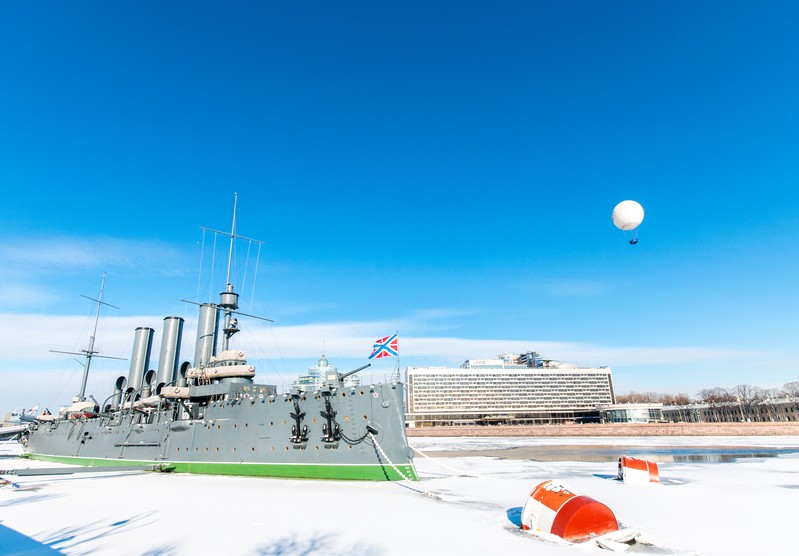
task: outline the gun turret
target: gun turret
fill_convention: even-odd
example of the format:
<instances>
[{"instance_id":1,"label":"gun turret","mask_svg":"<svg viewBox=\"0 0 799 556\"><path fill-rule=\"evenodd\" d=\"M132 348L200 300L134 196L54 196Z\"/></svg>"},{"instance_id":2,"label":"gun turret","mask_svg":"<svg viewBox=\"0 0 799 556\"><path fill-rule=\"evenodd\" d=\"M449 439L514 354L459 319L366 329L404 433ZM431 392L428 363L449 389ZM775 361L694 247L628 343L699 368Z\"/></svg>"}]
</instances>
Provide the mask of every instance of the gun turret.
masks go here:
<instances>
[{"instance_id":1,"label":"gun turret","mask_svg":"<svg viewBox=\"0 0 799 556\"><path fill-rule=\"evenodd\" d=\"M326 373L325 380L325 385L329 387L336 388L344 385L344 379L364 369L368 368L372 364L367 364L346 373L338 373L332 366L330 371Z\"/></svg>"},{"instance_id":2,"label":"gun turret","mask_svg":"<svg viewBox=\"0 0 799 556\"><path fill-rule=\"evenodd\" d=\"M342 381L347 377L367 368L372 365L369 363L365 365L364 365L346 373L340 374L338 376L338 381Z\"/></svg>"}]
</instances>

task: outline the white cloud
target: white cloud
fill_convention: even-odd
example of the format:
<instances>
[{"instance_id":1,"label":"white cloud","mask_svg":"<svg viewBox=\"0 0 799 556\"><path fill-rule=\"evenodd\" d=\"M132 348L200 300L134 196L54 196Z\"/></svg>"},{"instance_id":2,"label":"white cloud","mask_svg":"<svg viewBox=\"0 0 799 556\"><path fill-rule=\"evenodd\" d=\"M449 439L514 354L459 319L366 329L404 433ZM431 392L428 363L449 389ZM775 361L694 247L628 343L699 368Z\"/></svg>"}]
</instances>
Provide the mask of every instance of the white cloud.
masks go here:
<instances>
[{"instance_id":1,"label":"white cloud","mask_svg":"<svg viewBox=\"0 0 799 556\"><path fill-rule=\"evenodd\" d=\"M48 273L90 268L117 268L134 269L162 274L170 269L186 267L175 262L185 260L185 254L162 242L133 240L108 237L79 237L57 236L45 238L8 238L0 247L0 259L6 260L3 271L4 275L28 276L32 273Z\"/></svg>"},{"instance_id":2,"label":"white cloud","mask_svg":"<svg viewBox=\"0 0 799 556\"><path fill-rule=\"evenodd\" d=\"M587 343L507 339L472 339L452 336L434 337L427 334L428 322L410 316L388 321L335 322L297 326L277 326L242 318L242 332L235 337L235 344L246 349L251 360L258 363L260 380L286 385L323 351L343 366L353 366L366 359L375 340L398 329L399 321L401 366L457 365L470 358L489 358L502 353L536 351L545 357L589 367L608 366L613 369L621 389L669 390L678 376L702 387L721 383L722 377L745 374L749 377L730 379L736 382L756 383L755 370L765 366L774 370L773 382L786 381L776 376L797 365L796 355L707 347L658 346L646 347L606 346ZM0 378L6 386L0 392L0 411L44 397L51 403L53 389L66 402L79 379L80 364L67 355L51 353L52 349L79 352L87 347L94 323L93 316L64 316L0 313ZM105 317L101 319L95 347L102 355L130 358L135 329L141 325L155 329L151 358L152 366L157 362L163 323L163 316L142 315L129 317ZM129 361L94 360L91 380L103 382L93 391L102 393L109 390L116 376L127 374ZM192 360L196 327L194 319L187 319L184 327L181 360Z\"/></svg>"},{"instance_id":3,"label":"white cloud","mask_svg":"<svg viewBox=\"0 0 799 556\"><path fill-rule=\"evenodd\" d=\"M9 308L18 307L24 307L28 308L38 306L45 306L54 302L61 298L52 291L48 289L34 285L8 283L4 283L0 289L0 306Z\"/></svg>"},{"instance_id":4,"label":"white cloud","mask_svg":"<svg viewBox=\"0 0 799 556\"><path fill-rule=\"evenodd\" d=\"M401 321L400 343L403 360L412 365L412 357L439 358L443 360L492 357L501 353L536 351L546 357L589 366L685 364L710 361L767 359L770 355L759 352L708 347L643 347L605 346L594 344L511 339L473 339L454 337L428 337L418 335L412 318L386 321L341 322L290 326L265 325L259 321L246 321L238 341L257 344L267 352L279 351L283 358L298 359L318 356L324 344L341 357L361 357L370 350L374 340L397 329L397 323ZM48 359L47 349L77 349L85 345L91 332L92 318L85 316L62 316L0 313L0 351L4 360L33 361ZM97 346L106 354L128 356L135 328L148 325L155 330L154 353L158 345L163 319L159 316L135 316L131 317L106 317L101 320L102 346ZM194 322L189 320L184 327L184 349L189 352L193 343ZM425 331L427 325L423 323L418 328ZM774 354L775 358L783 358L785 354ZM73 346L66 346L65 342L74 342Z\"/></svg>"}]
</instances>

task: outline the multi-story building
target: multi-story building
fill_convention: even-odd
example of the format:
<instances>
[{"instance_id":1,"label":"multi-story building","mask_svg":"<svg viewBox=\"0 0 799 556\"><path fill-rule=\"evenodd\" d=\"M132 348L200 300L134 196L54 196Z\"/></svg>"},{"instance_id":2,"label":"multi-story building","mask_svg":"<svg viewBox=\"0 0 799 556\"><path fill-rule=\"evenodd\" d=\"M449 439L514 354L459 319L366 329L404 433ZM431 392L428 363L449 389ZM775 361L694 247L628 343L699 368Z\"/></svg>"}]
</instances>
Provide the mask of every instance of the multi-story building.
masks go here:
<instances>
[{"instance_id":1,"label":"multi-story building","mask_svg":"<svg viewBox=\"0 0 799 556\"><path fill-rule=\"evenodd\" d=\"M582 368L560 362L542 359L536 352L529 352L521 355L513 354L499 355L495 359L467 360L459 368L437 367L408 367L406 379L407 394L406 417L409 427L448 425L534 424L594 421L598 419L598 406L612 404L615 400L610 367Z\"/></svg>"},{"instance_id":2,"label":"multi-story building","mask_svg":"<svg viewBox=\"0 0 799 556\"><path fill-rule=\"evenodd\" d=\"M799 398L783 397L754 401L747 404L738 402L698 403L697 404L664 406L662 411L664 419L670 422L703 422L707 423L720 422L794 422L799 421Z\"/></svg>"},{"instance_id":3,"label":"multi-story building","mask_svg":"<svg viewBox=\"0 0 799 556\"><path fill-rule=\"evenodd\" d=\"M334 378L337 372L337 368L329 362L324 354L315 365L309 367L307 375L300 376L293 382L292 386L305 390L321 389L328 379L328 375L332 374ZM343 380L346 387L357 387L360 383L360 378L356 375L350 375Z\"/></svg>"}]
</instances>

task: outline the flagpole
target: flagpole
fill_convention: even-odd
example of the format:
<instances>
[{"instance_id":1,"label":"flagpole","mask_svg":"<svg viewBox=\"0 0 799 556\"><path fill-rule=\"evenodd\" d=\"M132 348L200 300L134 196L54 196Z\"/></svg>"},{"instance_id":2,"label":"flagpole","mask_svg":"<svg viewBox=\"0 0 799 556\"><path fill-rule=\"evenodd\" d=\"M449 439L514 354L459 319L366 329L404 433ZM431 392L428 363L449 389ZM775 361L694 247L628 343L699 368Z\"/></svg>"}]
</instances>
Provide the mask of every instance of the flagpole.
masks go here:
<instances>
[{"instance_id":1,"label":"flagpole","mask_svg":"<svg viewBox=\"0 0 799 556\"><path fill-rule=\"evenodd\" d=\"M401 374L400 355L400 351L398 346L397 353L397 382L401 382ZM397 336L397 343L398 341L398 330L394 332Z\"/></svg>"}]
</instances>

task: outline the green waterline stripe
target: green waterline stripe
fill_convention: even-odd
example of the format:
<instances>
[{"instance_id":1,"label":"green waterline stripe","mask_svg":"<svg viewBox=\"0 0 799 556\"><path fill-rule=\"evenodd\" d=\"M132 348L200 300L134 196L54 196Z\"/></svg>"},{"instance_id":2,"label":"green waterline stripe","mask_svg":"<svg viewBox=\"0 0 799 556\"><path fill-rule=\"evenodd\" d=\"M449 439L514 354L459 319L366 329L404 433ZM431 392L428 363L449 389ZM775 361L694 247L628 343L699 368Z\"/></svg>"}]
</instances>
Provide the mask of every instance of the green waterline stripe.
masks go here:
<instances>
[{"instance_id":1,"label":"green waterline stripe","mask_svg":"<svg viewBox=\"0 0 799 556\"><path fill-rule=\"evenodd\" d=\"M27 457L37 460L76 465L98 467L108 467L134 465L161 465L170 471L181 473L196 473L201 474L298 478L341 479L348 480L389 480L393 481L404 480L390 465L372 464L315 464L303 463L291 464L240 462L210 462L166 461L90 458L67 456L56 456L31 453ZM415 468L412 464L404 464L396 466L409 480L419 481Z\"/></svg>"}]
</instances>

